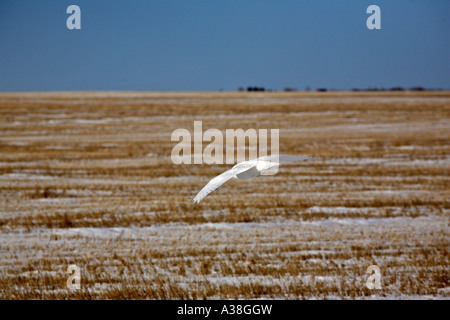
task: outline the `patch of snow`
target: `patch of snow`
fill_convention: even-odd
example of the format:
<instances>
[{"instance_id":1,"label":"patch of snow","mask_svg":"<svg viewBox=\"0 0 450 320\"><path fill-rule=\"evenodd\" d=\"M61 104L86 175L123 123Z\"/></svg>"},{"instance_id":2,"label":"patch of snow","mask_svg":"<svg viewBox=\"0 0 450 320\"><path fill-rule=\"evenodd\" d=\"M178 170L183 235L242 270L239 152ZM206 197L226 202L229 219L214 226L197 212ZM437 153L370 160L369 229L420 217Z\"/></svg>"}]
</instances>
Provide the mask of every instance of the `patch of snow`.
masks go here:
<instances>
[{"instance_id":1,"label":"patch of snow","mask_svg":"<svg viewBox=\"0 0 450 320\"><path fill-rule=\"evenodd\" d=\"M325 213L329 214L344 213L366 213L377 210L376 208L372 208L366 207L362 208L344 207L328 207L314 206L309 208L305 211L308 213Z\"/></svg>"}]
</instances>

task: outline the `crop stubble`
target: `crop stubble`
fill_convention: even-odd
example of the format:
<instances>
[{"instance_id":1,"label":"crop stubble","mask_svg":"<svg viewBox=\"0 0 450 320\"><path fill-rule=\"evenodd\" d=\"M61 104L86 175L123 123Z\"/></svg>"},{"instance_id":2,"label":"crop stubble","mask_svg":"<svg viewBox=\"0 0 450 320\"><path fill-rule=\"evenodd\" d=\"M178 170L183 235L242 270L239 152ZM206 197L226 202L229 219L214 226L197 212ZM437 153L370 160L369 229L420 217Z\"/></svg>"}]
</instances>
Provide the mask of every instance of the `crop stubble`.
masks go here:
<instances>
[{"instance_id":1,"label":"crop stubble","mask_svg":"<svg viewBox=\"0 0 450 320\"><path fill-rule=\"evenodd\" d=\"M280 298L284 299L321 298L449 298L449 188L450 92L320 93L210 93L83 92L77 93L0 93L0 299L127 299ZM228 169L231 165L173 165L170 158L172 147L171 132L179 127L193 131L193 120L203 120L203 128L280 129L280 154L315 155L316 159L283 166L277 175L260 177L247 181L229 181L197 205L191 205L192 198L213 177ZM367 267L374 264L381 268L382 289L372 291L366 287ZM81 290L66 289L67 268L72 263L81 268Z\"/></svg>"}]
</instances>

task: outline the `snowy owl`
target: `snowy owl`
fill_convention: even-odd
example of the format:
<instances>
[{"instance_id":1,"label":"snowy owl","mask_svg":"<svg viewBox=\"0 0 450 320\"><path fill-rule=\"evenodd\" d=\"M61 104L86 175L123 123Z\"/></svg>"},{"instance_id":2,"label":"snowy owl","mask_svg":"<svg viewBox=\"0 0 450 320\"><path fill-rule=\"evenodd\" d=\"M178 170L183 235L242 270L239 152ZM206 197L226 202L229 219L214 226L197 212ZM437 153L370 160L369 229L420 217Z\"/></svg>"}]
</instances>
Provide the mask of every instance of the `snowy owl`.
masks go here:
<instances>
[{"instance_id":1,"label":"snowy owl","mask_svg":"<svg viewBox=\"0 0 450 320\"><path fill-rule=\"evenodd\" d=\"M263 172L278 166L285 162L293 161L297 161L305 159L309 159L312 157L305 156L283 155L272 155L258 158L254 160L240 162L230 169L209 181L209 183L197 194L193 200L193 203L198 203L209 194L215 190L231 178L236 178L240 180L247 180L259 175Z\"/></svg>"}]
</instances>

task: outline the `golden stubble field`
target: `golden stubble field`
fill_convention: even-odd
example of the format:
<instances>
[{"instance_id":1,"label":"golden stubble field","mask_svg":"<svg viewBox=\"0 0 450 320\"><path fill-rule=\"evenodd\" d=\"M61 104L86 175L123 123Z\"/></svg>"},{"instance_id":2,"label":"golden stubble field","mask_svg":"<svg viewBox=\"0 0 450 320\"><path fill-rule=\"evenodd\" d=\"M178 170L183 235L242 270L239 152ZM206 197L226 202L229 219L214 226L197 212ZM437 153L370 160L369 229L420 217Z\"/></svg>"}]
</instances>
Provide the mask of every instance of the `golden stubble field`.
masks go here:
<instances>
[{"instance_id":1,"label":"golden stubble field","mask_svg":"<svg viewBox=\"0 0 450 320\"><path fill-rule=\"evenodd\" d=\"M223 93L83 92L77 93L0 93L0 299L273 299L450 298L449 220L450 194L450 92L308 93ZM180 127L193 132L193 120L203 120L203 129L280 129L280 154L312 155L317 158L280 167L279 174L245 181L229 181L197 205L191 203L193 197L213 177L228 169L232 165L173 165L170 158L172 147L171 132ZM67 267L76 264L81 270L81 290L68 290ZM379 265L381 273L381 289L367 289L367 267Z\"/></svg>"}]
</instances>

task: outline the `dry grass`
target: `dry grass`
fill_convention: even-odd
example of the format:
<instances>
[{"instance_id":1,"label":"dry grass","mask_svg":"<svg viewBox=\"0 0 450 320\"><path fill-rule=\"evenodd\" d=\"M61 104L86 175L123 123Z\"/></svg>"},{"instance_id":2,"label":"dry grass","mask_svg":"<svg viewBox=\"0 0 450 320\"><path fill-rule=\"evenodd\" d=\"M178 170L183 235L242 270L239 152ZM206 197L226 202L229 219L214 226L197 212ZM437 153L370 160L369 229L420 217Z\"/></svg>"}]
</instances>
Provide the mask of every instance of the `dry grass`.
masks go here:
<instances>
[{"instance_id":1,"label":"dry grass","mask_svg":"<svg viewBox=\"0 0 450 320\"><path fill-rule=\"evenodd\" d=\"M114 93L34 93L0 94L0 299L137 299L272 298L295 299L322 298L450 298L449 259L450 92L342 93ZM203 120L203 128L280 129L280 151L284 154L308 154L319 158L282 167L276 176L266 176L247 181L229 181L195 207L190 201L209 179L227 169L230 165L173 165L170 160L172 130L185 127L192 132L194 120ZM381 268L382 290L369 290L365 285L367 267L373 264ZM66 289L67 266L76 263L81 269L81 290L73 291Z\"/></svg>"}]
</instances>

